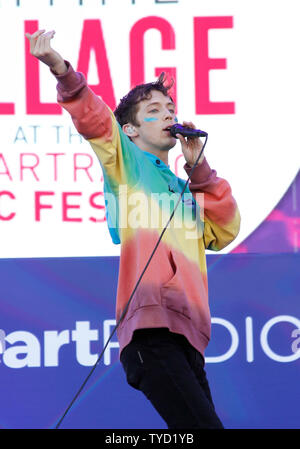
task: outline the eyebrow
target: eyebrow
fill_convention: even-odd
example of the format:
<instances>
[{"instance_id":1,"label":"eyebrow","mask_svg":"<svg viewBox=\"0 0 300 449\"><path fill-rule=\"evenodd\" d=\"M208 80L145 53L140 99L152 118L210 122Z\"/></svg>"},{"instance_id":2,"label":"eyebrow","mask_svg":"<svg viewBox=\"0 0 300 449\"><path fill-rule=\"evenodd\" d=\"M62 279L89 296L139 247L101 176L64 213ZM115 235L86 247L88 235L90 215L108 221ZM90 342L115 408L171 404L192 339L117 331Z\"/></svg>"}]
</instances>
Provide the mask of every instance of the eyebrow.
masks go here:
<instances>
[{"instance_id":1,"label":"eyebrow","mask_svg":"<svg viewBox=\"0 0 300 449\"><path fill-rule=\"evenodd\" d=\"M151 103L146 106L147 108L151 106L158 105L160 106L162 104L159 102L153 102ZM170 102L167 103L167 105L170 105L175 106L175 103L170 101Z\"/></svg>"}]
</instances>

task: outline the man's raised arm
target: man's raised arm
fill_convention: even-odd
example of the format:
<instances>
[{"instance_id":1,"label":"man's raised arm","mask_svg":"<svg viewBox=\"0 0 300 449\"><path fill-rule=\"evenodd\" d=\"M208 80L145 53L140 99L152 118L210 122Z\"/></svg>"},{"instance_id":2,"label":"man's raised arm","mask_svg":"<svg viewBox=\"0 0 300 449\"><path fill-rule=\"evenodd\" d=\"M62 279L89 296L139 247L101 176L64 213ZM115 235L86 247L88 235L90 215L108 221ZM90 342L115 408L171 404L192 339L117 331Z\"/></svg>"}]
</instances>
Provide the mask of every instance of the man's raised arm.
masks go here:
<instances>
[{"instance_id":1,"label":"man's raised arm","mask_svg":"<svg viewBox=\"0 0 300 449\"><path fill-rule=\"evenodd\" d=\"M58 94L57 98L58 102L70 115L77 130L84 138L89 139L96 138L101 136L106 140L110 140L112 136L111 112L100 98L99 98L88 88L86 80L83 74L74 71L70 63L64 60L62 56L50 46L50 40L54 37L55 31L50 31L45 34L45 30L38 30L32 35L25 33L30 42L30 53L39 60L48 66L58 82L57 88Z\"/></svg>"},{"instance_id":2,"label":"man's raised arm","mask_svg":"<svg viewBox=\"0 0 300 449\"><path fill-rule=\"evenodd\" d=\"M30 42L30 50L31 54L50 68L51 72L56 78L58 82L57 87L57 98L58 102L70 115L77 130L84 138L88 140L101 163L103 169L109 177L109 181L112 189L121 184L126 184L129 176L132 183L136 183L139 176L139 169L135 159L134 152L129 150L130 142L127 136L121 132L121 130L111 109L88 87L87 82L83 74L79 72L75 72L72 66L68 61L64 60L62 56L51 47L50 42L56 31L50 31L45 34L45 30L38 30L32 35L25 33Z\"/></svg>"}]
</instances>

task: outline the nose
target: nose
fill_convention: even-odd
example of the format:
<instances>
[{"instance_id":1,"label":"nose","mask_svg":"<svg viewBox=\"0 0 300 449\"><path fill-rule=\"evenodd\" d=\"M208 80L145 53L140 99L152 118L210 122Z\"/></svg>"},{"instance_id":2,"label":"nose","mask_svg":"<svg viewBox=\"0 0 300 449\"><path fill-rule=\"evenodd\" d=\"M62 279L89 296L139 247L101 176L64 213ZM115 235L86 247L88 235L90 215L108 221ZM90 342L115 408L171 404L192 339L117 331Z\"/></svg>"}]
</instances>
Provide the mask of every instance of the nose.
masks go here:
<instances>
[{"instance_id":1,"label":"nose","mask_svg":"<svg viewBox=\"0 0 300 449\"><path fill-rule=\"evenodd\" d=\"M164 120L172 120L173 118L172 114L169 109L166 108L164 112Z\"/></svg>"}]
</instances>

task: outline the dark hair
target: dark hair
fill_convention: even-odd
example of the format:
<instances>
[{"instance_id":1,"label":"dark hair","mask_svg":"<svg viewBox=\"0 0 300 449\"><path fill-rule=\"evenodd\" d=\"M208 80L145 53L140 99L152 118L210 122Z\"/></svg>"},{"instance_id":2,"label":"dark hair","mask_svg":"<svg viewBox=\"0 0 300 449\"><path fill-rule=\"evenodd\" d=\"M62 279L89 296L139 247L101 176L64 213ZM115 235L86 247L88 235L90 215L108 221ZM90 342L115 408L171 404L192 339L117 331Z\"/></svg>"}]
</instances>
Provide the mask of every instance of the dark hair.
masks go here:
<instances>
[{"instance_id":1,"label":"dark hair","mask_svg":"<svg viewBox=\"0 0 300 449\"><path fill-rule=\"evenodd\" d=\"M165 74L166 73L162 72L157 80L157 81L145 84L138 85L131 90L128 94L121 99L119 104L115 110L114 114L117 120L122 127L125 123L130 123L136 126L140 126L136 119L136 115L138 110L138 102L151 98L151 91L156 90L162 92L166 96L173 85L174 81L173 78L169 85L165 85L166 79ZM171 101L174 100L170 97Z\"/></svg>"}]
</instances>

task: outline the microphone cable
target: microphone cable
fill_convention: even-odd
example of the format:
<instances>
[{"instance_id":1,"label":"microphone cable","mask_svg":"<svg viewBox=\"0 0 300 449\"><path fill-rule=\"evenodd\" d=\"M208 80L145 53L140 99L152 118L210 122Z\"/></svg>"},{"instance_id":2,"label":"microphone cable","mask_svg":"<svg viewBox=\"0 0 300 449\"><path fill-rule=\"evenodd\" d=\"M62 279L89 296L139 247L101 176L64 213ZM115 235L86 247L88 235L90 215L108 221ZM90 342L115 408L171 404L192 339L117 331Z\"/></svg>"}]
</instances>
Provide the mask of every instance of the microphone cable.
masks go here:
<instances>
[{"instance_id":1,"label":"microphone cable","mask_svg":"<svg viewBox=\"0 0 300 449\"><path fill-rule=\"evenodd\" d=\"M190 179L194 170L198 163L202 155L206 145L208 137L208 133L205 136L205 141L199 154L193 166L184 186L177 202L153 250L138 280L123 311L120 317L108 339L102 351L99 355L95 363L87 376L70 403L54 428L58 430L67 414L77 399L92 375L103 356L104 353L110 341L124 317L126 313L134 295L149 265L166 230L171 221L180 202Z\"/></svg>"}]
</instances>

